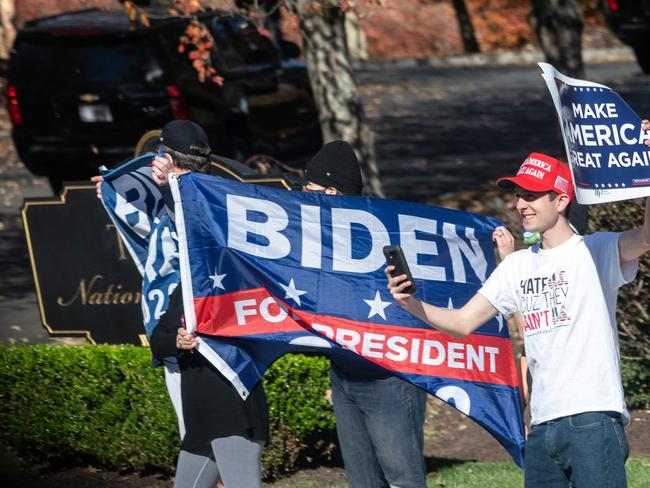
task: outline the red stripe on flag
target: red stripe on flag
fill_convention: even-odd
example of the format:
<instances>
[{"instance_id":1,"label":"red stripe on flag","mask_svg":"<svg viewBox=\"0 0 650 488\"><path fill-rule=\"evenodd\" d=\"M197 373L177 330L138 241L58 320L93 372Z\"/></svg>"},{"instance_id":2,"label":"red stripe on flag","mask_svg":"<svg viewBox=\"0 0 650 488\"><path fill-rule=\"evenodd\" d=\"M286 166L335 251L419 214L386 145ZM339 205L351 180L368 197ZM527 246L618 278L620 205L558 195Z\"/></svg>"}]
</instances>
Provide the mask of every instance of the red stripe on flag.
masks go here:
<instances>
[{"instance_id":1,"label":"red stripe on flag","mask_svg":"<svg viewBox=\"0 0 650 488\"><path fill-rule=\"evenodd\" d=\"M510 339L474 334L462 339L457 339L433 329L425 329L383 324L360 322L342 318L312 314L291 308L271 295L266 289L261 288L222 295L194 299L198 333L224 337L239 337L309 330L330 338L342 346L387 369L404 373L434 376L518 387L520 382L514 361Z\"/></svg>"}]
</instances>

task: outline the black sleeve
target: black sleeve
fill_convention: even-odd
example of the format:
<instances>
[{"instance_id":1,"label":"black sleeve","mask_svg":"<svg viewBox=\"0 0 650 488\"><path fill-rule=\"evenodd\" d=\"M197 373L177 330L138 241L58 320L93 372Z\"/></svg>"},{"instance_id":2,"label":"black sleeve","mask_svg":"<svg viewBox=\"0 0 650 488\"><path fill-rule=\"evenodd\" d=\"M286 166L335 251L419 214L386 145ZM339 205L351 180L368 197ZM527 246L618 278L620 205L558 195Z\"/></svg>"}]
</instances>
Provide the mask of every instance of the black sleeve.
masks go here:
<instances>
[{"instance_id":1,"label":"black sleeve","mask_svg":"<svg viewBox=\"0 0 650 488\"><path fill-rule=\"evenodd\" d=\"M172 293L167 311L162 315L158 323L154 329L150 338L150 345L152 353L154 357L161 360L166 357L177 356L176 338L177 334L177 330L180 326L180 319L182 312L182 295L180 283Z\"/></svg>"},{"instance_id":2,"label":"black sleeve","mask_svg":"<svg viewBox=\"0 0 650 488\"><path fill-rule=\"evenodd\" d=\"M163 201L166 207L167 207L168 213L172 220L175 220L174 208L175 209L173 197L169 184L159 187L161 195Z\"/></svg>"}]
</instances>

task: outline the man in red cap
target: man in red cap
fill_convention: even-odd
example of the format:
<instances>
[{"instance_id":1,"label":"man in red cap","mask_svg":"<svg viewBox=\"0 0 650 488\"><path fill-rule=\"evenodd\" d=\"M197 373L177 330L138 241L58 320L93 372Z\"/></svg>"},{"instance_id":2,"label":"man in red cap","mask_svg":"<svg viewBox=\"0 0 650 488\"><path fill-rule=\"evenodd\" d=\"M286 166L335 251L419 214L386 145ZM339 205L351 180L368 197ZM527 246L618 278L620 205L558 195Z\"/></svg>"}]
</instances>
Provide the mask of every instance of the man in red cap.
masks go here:
<instances>
[{"instance_id":1,"label":"man in red cap","mask_svg":"<svg viewBox=\"0 0 650 488\"><path fill-rule=\"evenodd\" d=\"M424 303L403 292L410 284L405 275L391 277L392 266L387 267L388 287L398 304L437 329L456 337L468 335L499 313L508 316L517 311L524 317L524 340L533 383L530 401L531 413L531 428L526 442L525 477L527 487L567 487L626 487L624 464L629 452L623 427L629 420L622 388L615 313L618 288L634 279L638 268L638 258L650 249L650 197L646 202L645 218L643 227L619 233L601 232L584 236L576 235L567 220L567 208L575 197L569 168L557 159L533 152L523 163L516 176L497 180L499 187L513 189L516 197L516 207L526 231L540 233L541 243L509 255L503 260L474 297L460 309L452 310ZM495 239L498 244L500 228L496 228Z\"/></svg>"}]
</instances>

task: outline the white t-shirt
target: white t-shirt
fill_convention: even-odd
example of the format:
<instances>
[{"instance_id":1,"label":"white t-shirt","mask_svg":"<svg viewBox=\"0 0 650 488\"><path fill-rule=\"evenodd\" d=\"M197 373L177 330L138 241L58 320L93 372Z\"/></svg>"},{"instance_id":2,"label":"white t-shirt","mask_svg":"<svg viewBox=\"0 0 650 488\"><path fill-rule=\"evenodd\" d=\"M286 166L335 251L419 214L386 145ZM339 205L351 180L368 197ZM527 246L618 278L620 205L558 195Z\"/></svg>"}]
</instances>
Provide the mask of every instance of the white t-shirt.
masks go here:
<instances>
[{"instance_id":1,"label":"white t-shirt","mask_svg":"<svg viewBox=\"0 0 650 488\"><path fill-rule=\"evenodd\" d=\"M530 403L532 426L555 418L591 411L614 411L622 413L629 420L624 399L620 370L620 358L615 314L618 288L634 279L638 268L638 260L621 266L618 249L619 233L603 233L581 236L575 235L559 246L546 250L535 246L511 254L499 265L479 291L498 311L507 316L519 310L524 318L524 341L531 375L533 380Z\"/></svg>"}]
</instances>

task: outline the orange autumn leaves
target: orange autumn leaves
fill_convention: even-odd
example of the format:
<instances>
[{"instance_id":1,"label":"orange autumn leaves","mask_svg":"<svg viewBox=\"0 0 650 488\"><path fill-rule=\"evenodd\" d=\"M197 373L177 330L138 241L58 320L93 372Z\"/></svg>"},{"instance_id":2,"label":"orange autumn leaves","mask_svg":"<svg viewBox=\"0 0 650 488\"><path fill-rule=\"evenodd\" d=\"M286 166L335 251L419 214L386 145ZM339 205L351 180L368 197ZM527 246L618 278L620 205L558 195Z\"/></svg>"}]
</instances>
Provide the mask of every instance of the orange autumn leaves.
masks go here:
<instances>
[{"instance_id":1,"label":"orange autumn leaves","mask_svg":"<svg viewBox=\"0 0 650 488\"><path fill-rule=\"evenodd\" d=\"M132 24L139 24L145 27L149 27L150 25L149 20L145 13L137 8L132 0L125 0L124 5L127 15L129 19Z\"/></svg>"},{"instance_id":2,"label":"orange autumn leaves","mask_svg":"<svg viewBox=\"0 0 650 488\"><path fill-rule=\"evenodd\" d=\"M223 84L224 78L218 74L211 61L210 53L214 44L214 40L208 29L197 19L196 14L203 10L200 0L174 0L175 8L170 10L170 15L191 18L183 35L179 38L178 53L185 53L190 60L200 82L210 81L219 85ZM150 23L146 13L137 7L132 0L125 0L123 4L131 24L138 24L144 27L149 27Z\"/></svg>"},{"instance_id":3,"label":"orange autumn leaves","mask_svg":"<svg viewBox=\"0 0 650 488\"><path fill-rule=\"evenodd\" d=\"M205 25L201 23L194 17L187 26L184 34L179 38L178 52L187 54L188 58L192 61L192 66L197 72L199 81L204 82L208 79L214 83L219 85L223 84L224 78L218 75L211 63L210 52L214 44L214 39Z\"/></svg>"},{"instance_id":4,"label":"orange autumn leaves","mask_svg":"<svg viewBox=\"0 0 650 488\"><path fill-rule=\"evenodd\" d=\"M184 33L179 39L178 52L187 56L196 72L200 82L210 81L219 85L223 84L224 78L220 76L212 65L211 52L214 46L214 40L208 28L198 20L196 14L204 10L200 0L174 0L174 8L170 9L170 15L184 17L191 19L186 28ZM344 11L351 10L360 5L368 5L383 6L385 0L314 0L308 4L313 11L319 12L324 8L339 8ZM149 27L150 23L145 12L136 6L134 0L124 0L124 7L131 22L144 27ZM272 37L271 33L259 22L260 16L259 12L247 11L248 15L252 18L257 29L261 35Z\"/></svg>"}]
</instances>

